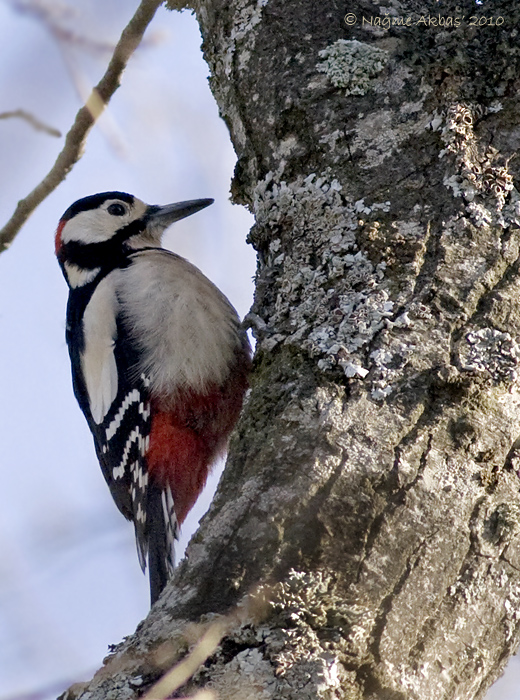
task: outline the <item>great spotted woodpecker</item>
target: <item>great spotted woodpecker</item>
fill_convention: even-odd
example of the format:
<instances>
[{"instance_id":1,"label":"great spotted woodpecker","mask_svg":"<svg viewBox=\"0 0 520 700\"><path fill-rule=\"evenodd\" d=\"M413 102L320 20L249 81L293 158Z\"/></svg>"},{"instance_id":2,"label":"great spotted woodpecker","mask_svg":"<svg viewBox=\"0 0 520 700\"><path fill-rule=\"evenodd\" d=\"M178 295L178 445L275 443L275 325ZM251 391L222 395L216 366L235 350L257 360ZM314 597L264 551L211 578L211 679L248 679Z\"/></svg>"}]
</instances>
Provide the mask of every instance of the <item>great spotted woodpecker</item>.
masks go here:
<instances>
[{"instance_id":1,"label":"great spotted woodpecker","mask_svg":"<svg viewBox=\"0 0 520 700\"><path fill-rule=\"evenodd\" d=\"M250 346L235 311L225 296L194 266L181 257L160 247L162 233L169 225L210 205L213 200L201 199L164 206L150 206L131 195L115 191L88 196L72 204L60 219L55 238L57 258L69 287L66 336L72 366L73 390L93 435L97 456L115 503L124 516L134 523L139 561L144 572L148 562L152 605L157 600L174 567L173 545L179 528L204 486L211 464L223 453L242 406L250 363Z\"/></svg>"}]
</instances>

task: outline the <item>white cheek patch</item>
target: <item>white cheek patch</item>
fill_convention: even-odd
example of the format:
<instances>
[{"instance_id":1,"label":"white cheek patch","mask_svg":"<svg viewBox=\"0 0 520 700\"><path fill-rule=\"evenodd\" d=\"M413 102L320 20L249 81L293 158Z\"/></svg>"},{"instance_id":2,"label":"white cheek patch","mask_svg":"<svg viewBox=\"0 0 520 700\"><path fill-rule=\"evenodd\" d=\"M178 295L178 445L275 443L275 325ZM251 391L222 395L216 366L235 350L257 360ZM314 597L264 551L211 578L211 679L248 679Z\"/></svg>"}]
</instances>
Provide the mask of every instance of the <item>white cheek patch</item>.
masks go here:
<instances>
[{"instance_id":1,"label":"white cheek patch","mask_svg":"<svg viewBox=\"0 0 520 700\"><path fill-rule=\"evenodd\" d=\"M83 325L85 344L81 360L83 374L89 399L90 411L95 422L99 424L103 421L116 397L118 388L117 368L114 353L114 346L117 335L116 317L117 313L117 301L112 273L100 282L86 307L83 319Z\"/></svg>"},{"instance_id":2,"label":"white cheek patch","mask_svg":"<svg viewBox=\"0 0 520 700\"><path fill-rule=\"evenodd\" d=\"M126 223L121 220L125 217L111 217L106 211L99 209L93 209L80 212L64 225L61 235L61 239L63 244L75 241L86 245L91 244L104 242L110 239L118 229Z\"/></svg>"},{"instance_id":3,"label":"white cheek patch","mask_svg":"<svg viewBox=\"0 0 520 700\"><path fill-rule=\"evenodd\" d=\"M131 209L128 203L123 203L128 212L122 216L115 216L108 213L107 208L112 204L121 201L114 199L105 201L100 207L80 212L66 222L61 232L61 240L63 244L75 241L86 245L105 242L112 238L117 231L133 221L141 218L145 214L147 207L142 201L135 199Z\"/></svg>"}]
</instances>

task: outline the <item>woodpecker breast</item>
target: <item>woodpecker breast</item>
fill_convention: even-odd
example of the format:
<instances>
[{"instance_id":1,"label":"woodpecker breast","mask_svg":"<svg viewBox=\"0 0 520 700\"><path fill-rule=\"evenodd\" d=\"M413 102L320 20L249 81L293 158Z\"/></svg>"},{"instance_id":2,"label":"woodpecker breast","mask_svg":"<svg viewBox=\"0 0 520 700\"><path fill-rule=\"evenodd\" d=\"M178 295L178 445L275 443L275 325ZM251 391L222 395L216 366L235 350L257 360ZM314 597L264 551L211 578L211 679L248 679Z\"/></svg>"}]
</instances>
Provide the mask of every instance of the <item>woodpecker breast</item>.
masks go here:
<instances>
[{"instance_id":1,"label":"woodpecker breast","mask_svg":"<svg viewBox=\"0 0 520 700\"><path fill-rule=\"evenodd\" d=\"M181 391L187 389L202 394L216 385L222 385L228 377L236 353L242 346L242 337L236 312L222 293L197 268L181 257L163 250L144 250L131 256L129 265L115 274L115 294L120 301L123 321L139 352L139 373L144 373L150 378L151 395L168 402Z\"/></svg>"}]
</instances>

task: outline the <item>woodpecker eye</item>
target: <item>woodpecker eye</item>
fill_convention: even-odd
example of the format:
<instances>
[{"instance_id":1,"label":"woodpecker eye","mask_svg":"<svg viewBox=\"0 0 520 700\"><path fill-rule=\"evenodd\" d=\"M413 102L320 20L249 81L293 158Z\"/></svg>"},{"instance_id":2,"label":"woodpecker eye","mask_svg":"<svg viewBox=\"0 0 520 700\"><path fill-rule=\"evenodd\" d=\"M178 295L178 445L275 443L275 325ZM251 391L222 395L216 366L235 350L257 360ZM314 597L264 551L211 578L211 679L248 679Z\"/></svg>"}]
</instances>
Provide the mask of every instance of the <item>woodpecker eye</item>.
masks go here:
<instances>
[{"instance_id":1,"label":"woodpecker eye","mask_svg":"<svg viewBox=\"0 0 520 700\"><path fill-rule=\"evenodd\" d=\"M115 216L123 216L126 212L126 207L123 205L119 203L113 203L107 207L107 212L112 215Z\"/></svg>"}]
</instances>

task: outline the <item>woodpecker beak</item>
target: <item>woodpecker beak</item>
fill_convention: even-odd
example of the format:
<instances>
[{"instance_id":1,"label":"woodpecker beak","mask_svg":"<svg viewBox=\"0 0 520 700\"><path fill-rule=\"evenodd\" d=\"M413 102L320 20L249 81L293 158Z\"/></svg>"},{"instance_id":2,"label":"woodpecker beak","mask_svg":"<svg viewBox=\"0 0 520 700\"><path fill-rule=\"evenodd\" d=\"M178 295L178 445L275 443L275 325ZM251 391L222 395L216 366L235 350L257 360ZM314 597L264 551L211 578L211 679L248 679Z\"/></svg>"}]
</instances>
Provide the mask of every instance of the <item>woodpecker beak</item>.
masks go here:
<instances>
[{"instance_id":1,"label":"woodpecker beak","mask_svg":"<svg viewBox=\"0 0 520 700\"><path fill-rule=\"evenodd\" d=\"M197 199L161 206L149 206L147 212L150 226L159 228L161 230L165 229L175 222L194 214L212 204L215 201L212 199Z\"/></svg>"}]
</instances>

